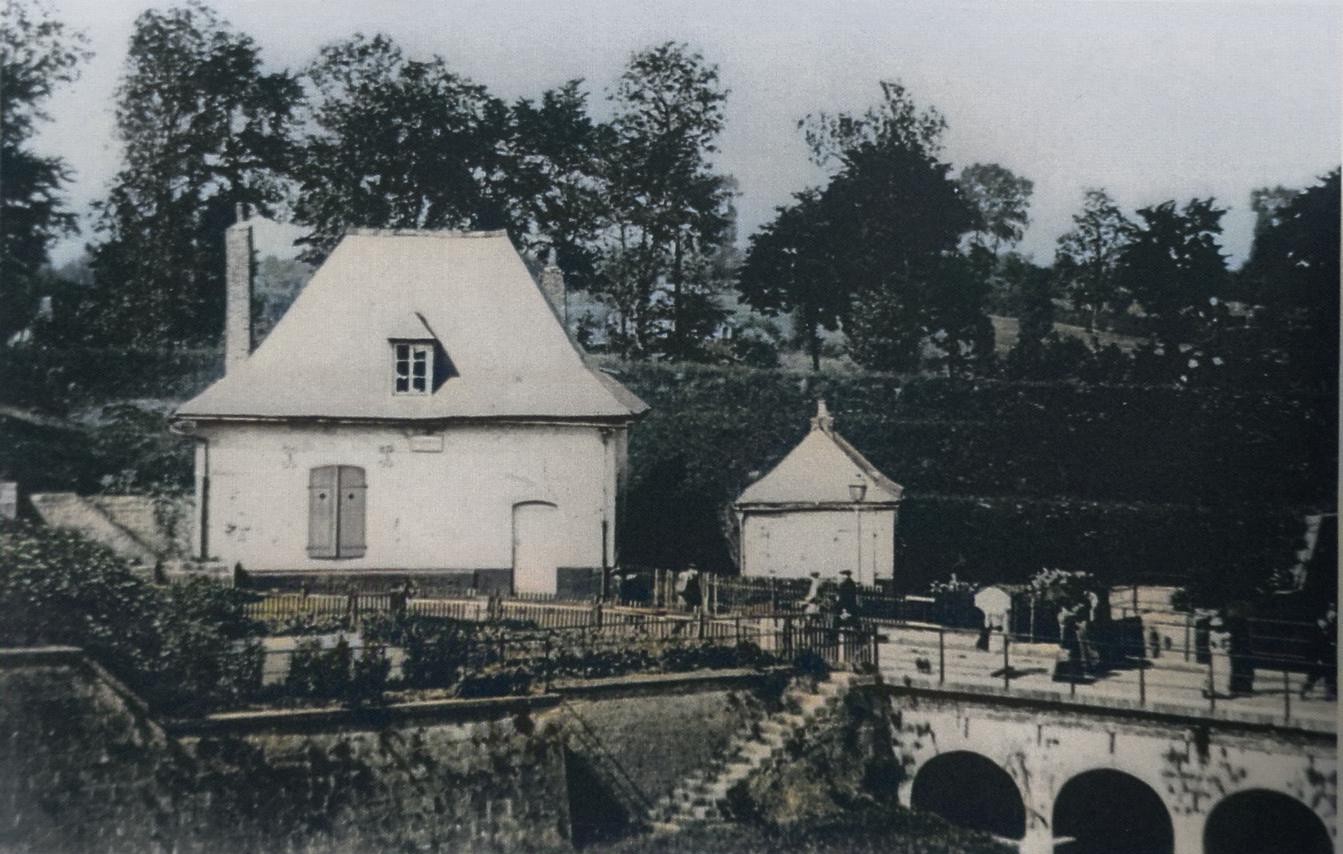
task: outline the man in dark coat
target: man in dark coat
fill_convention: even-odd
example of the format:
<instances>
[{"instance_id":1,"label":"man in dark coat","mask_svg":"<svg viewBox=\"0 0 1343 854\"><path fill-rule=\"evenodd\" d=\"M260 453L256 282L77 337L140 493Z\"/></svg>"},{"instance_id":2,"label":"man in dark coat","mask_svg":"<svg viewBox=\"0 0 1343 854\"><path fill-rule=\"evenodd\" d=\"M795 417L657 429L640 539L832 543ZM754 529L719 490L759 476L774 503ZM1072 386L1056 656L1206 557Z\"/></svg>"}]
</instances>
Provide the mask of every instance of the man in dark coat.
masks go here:
<instances>
[{"instance_id":1,"label":"man in dark coat","mask_svg":"<svg viewBox=\"0 0 1343 854\"><path fill-rule=\"evenodd\" d=\"M857 586L853 580L851 571L843 569L837 593L837 606L839 618L839 625L844 628L858 625L858 615Z\"/></svg>"}]
</instances>

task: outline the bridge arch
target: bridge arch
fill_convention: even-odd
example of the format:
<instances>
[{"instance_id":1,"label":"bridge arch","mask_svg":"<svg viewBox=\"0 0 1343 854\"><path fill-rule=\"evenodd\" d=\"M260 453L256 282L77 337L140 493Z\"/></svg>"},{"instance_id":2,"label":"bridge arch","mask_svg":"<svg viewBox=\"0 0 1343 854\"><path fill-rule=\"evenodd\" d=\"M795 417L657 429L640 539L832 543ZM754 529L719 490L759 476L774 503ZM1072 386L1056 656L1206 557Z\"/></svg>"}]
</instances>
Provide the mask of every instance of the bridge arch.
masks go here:
<instances>
[{"instance_id":1,"label":"bridge arch","mask_svg":"<svg viewBox=\"0 0 1343 854\"><path fill-rule=\"evenodd\" d=\"M1063 785L1054 801L1052 825L1056 854L1171 854L1174 850L1174 831L1171 816L1160 795L1145 782L1129 774L1111 769L1096 769L1078 774Z\"/></svg>"},{"instance_id":2,"label":"bridge arch","mask_svg":"<svg viewBox=\"0 0 1343 854\"><path fill-rule=\"evenodd\" d=\"M1250 789L1227 796L1215 805L1208 817L1204 833L1204 854L1264 854L1281 851L1296 854L1330 854L1333 850L1333 843L1325 823L1312 809L1294 797L1266 789Z\"/></svg>"},{"instance_id":3,"label":"bridge arch","mask_svg":"<svg viewBox=\"0 0 1343 854\"><path fill-rule=\"evenodd\" d=\"M969 751L953 751L935 756L922 765L913 779L910 803L912 808L937 814L952 824L986 832L1009 839L1021 839L1026 833L1026 812L1022 797L1016 783L1007 771L983 755Z\"/></svg>"}]
</instances>

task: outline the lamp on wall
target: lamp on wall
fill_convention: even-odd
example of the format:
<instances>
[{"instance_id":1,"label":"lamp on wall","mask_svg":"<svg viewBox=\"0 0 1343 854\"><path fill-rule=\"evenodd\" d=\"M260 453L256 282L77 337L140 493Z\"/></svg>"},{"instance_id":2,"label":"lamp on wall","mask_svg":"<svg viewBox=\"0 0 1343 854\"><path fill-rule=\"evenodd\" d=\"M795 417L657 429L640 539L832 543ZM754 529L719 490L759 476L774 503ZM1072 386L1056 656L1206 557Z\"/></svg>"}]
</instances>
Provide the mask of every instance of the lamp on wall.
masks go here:
<instances>
[{"instance_id":1,"label":"lamp on wall","mask_svg":"<svg viewBox=\"0 0 1343 854\"><path fill-rule=\"evenodd\" d=\"M848 488L850 496L855 508L856 526L856 543L857 547L855 576L859 583L864 583L862 556L861 504L866 496L867 484L861 473L857 473L853 482L849 484Z\"/></svg>"},{"instance_id":2,"label":"lamp on wall","mask_svg":"<svg viewBox=\"0 0 1343 854\"><path fill-rule=\"evenodd\" d=\"M852 503L860 503L864 500L867 489L867 485L861 474L857 474L853 482L849 484L848 489Z\"/></svg>"}]
</instances>

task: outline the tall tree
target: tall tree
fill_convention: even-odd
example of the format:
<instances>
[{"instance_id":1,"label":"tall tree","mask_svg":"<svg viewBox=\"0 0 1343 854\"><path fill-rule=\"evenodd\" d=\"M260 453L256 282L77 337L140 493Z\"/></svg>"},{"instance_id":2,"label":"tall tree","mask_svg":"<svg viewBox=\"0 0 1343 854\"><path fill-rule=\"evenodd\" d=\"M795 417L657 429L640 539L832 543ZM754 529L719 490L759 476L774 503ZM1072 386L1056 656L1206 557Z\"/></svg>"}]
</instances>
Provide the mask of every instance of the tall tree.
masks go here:
<instances>
[{"instance_id":1,"label":"tall tree","mask_svg":"<svg viewBox=\"0 0 1343 854\"><path fill-rule=\"evenodd\" d=\"M514 226L518 240L538 253L544 249L553 249L570 289L594 290L599 256L597 243L603 220L601 158L611 145L611 128L594 120L588 111L587 96L580 80L571 80L558 88L544 92L538 100L520 99L513 106L508 140L506 184L514 212Z\"/></svg>"},{"instance_id":2,"label":"tall tree","mask_svg":"<svg viewBox=\"0 0 1343 854\"><path fill-rule=\"evenodd\" d=\"M1159 342L1175 345L1186 342L1199 333L1200 322L1225 295L1227 280L1226 259L1218 242L1221 231L1220 219L1225 212L1210 199L1191 199L1181 209L1173 200L1137 210L1139 221L1131 230L1131 235L1118 260L1117 283L1140 303L1149 320L1150 329Z\"/></svg>"},{"instance_id":3,"label":"tall tree","mask_svg":"<svg viewBox=\"0 0 1343 854\"><path fill-rule=\"evenodd\" d=\"M1337 389L1339 348L1340 218L1340 169L1334 169L1312 186L1293 195L1257 233L1249 259L1243 271L1252 286L1256 302L1265 306L1263 321L1279 333L1282 350L1286 351L1295 374L1294 381L1326 389Z\"/></svg>"},{"instance_id":4,"label":"tall tree","mask_svg":"<svg viewBox=\"0 0 1343 854\"><path fill-rule=\"evenodd\" d=\"M93 263L98 283L99 319L110 333L142 343L213 340L223 327L223 230L233 222L238 204L265 214L282 198L292 109L300 91L290 74L264 72L258 46L199 1L182 6L143 12L134 24L125 70L117 95L117 132L124 149L124 164L107 199L98 204L101 244L95 247Z\"/></svg>"},{"instance_id":5,"label":"tall tree","mask_svg":"<svg viewBox=\"0 0 1343 854\"><path fill-rule=\"evenodd\" d=\"M827 211L823 227L832 233L816 242L838 263L837 272L852 290L853 299L844 324L854 358L871 368L911 371L929 365L930 355L954 371L992 352L992 329L983 309L987 292L983 281L956 251L961 237L975 226L976 216L950 175L950 165L939 160L945 122L935 109L921 109L900 83L882 82L882 102L862 114L813 114L801 123L815 161L836 171L820 197Z\"/></svg>"},{"instance_id":6,"label":"tall tree","mask_svg":"<svg viewBox=\"0 0 1343 854\"><path fill-rule=\"evenodd\" d=\"M1094 330L1100 313L1120 300L1116 274L1120 255L1129 240L1132 228L1131 223L1103 188L1086 189L1082 211L1073 216L1074 228L1058 239L1055 260L1055 270L1062 291L1067 294L1075 309L1085 312L1087 331Z\"/></svg>"},{"instance_id":7,"label":"tall tree","mask_svg":"<svg viewBox=\"0 0 1343 854\"><path fill-rule=\"evenodd\" d=\"M962 169L958 181L962 194L979 216L979 221L970 238L973 244L997 256L1004 247L1011 248L1020 242L1029 223L1028 213L1034 183L997 164L975 163Z\"/></svg>"},{"instance_id":8,"label":"tall tree","mask_svg":"<svg viewBox=\"0 0 1343 854\"><path fill-rule=\"evenodd\" d=\"M744 301L766 315L794 311L798 339L811 357L814 371L820 369L821 328L835 331L847 315L852 293L842 272L841 251L831 243L838 235L828 222L829 213L818 190L808 190L795 195L792 204L776 209L776 218L750 237L746 259L739 272L738 289Z\"/></svg>"},{"instance_id":9,"label":"tall tree","mask_svg":"<svg viewBox=\"0 0 1343 854\"><path fill-rule=\"evenodd\" d=\"M304 138L294 173L298 183L294 219L312 229L301 241L308 245L304 260L320 261L348 227L443 228L502 228L512 225L508 191L504 185L505 148L510 110L482 86L453 72L442 57L411 60L390 37L356 35L346 41L325 45L303 76L310 89L305 119L313 130Z\"/></svg>"},{"instance_id":10,"label":"tall tree","mask_svg":"<svg viewBox=\"0 0 1343 854\"><path fill-rule=\"evenodd\" d=\"M63 188L71 178L71 170L61 158L40 154L29 145L39 123L48 119L45 104L56 89L77 79L80 64L89 57L83 34L70 29L37 3L7 0L0 9L0 335L5 337L28 321L37 298L36 280L39 270L47 264L50 247L58 237L76 232L77 217L65 207Z\"/></svg>"},{"instance_id":11,"label":"tall tree","mask_svg":"<svg viewBox=\"0 0 1343 854\"><path fill-rule=\"evenodd\" d=\"M668 42L632 54L610 97L615 109L604 165L608 228L605 238L605 293L618 310L626 349L633 353L661 350L674 357L690 356L695 346L695 329L703 329L715 310L713 292L722 285L706 274L714 268L711 260L730 233L733 216L730 179L714 171L712 160L723 125L727 92L720 84L718 68L684 43Z\"/></svg>"}]
</instances>

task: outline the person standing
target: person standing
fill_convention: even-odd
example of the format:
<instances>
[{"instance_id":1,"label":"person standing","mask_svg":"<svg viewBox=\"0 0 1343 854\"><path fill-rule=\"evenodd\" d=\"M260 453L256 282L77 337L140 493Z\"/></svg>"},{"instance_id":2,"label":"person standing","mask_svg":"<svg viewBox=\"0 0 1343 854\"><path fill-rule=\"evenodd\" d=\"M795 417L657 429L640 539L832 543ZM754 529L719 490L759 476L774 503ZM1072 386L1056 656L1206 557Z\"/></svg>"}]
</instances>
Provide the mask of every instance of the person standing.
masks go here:
<instances>
[{"instance_id":1,"label":"person standing","mask_svg":"<svg viewBox=\"0 0 1343 854\"><path fill-rule=\"evenodd\" d=\"M809 574L810 578L810 586L802 602L804 614L811 615L816 615L820 613L820 593L822 584L819 571L813 571Z\"/></svg>"},{"instance_id":2,"label":"person standing","mask_svg":"<svg viewBox=\"0 0 1343 854\"><path fill-rule=\"evenodd\" d=\"M698 613L702 604L702 593L699 578L699 572L693 563L686 569L686 578L681 594L682 599L687 610L693 613Z\"/></svg>"},{"instance_id":3,"label":"person standing","mask_svg":"<svg viewBox=\"0 0 1343 854\"><path fill-rule=\"evenodd\" d=\"M859 609L857 597L857 586L852 577L852 571L844 570L840 573L842 578L838 586L837 603L839 627L844 628L856 627L859 623Z\"/></svg>"},{"instance_id":4,"label":"person standing","mask_svg":"<svg viewBox=\"0 0 1343 854\"><path fill-rule=\"evenodd\" d=\"M1326 699L1333 701L1337 694L1337 618L1335 605L1331 603L1324 617L1317 621L1318 632L1312 646L1312 665L1299 696L1304 699L1318 681L1324 679L1326 686Z\"/></svg>"}]
</instances>

